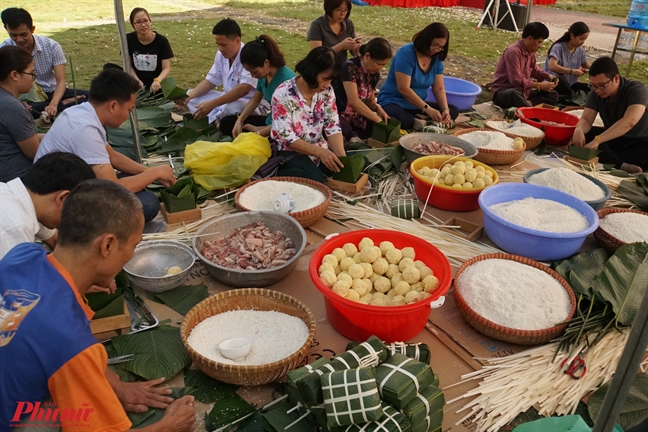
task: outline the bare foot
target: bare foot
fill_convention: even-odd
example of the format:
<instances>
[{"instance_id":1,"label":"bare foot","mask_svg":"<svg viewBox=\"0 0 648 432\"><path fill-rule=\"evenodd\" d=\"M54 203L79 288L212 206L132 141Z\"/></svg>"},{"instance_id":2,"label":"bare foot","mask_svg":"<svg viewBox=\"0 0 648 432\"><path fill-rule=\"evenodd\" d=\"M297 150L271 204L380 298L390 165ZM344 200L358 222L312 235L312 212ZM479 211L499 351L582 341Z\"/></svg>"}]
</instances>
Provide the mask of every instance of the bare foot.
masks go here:
<instances>
[{"instance_id":1,"label":"bare foot","mask_svg":"<svg viewBox=\"0 0 648 432\"><path fill-rule=\"evenodd\" d=\"M643 172L642 168L636 165L627 163L623 163L620 168L625 171L632 174L635 173L641 173Z\"/></svg>"},{"instance_id":2,"label":"bare foot","mask_svg":"<svg viewBox=\"0 0 648 432\"><path fill-rule=\"evenodd\" d=\"M424 120L415 118L414 121L413 125L413 129L417 131L421 130L422 128L426 126L427 122Z\"/></svg>"},{"instance_id":3,"label":"bare foot","mask_svg":"<svg viewBox=\"0 0 648 432\"><path fill-rule=\"evenodd\" d=\"M353 142L360 142L360 143L364 141L358 137L353 137L348 141Z\"/></svg>"}]
</instances>

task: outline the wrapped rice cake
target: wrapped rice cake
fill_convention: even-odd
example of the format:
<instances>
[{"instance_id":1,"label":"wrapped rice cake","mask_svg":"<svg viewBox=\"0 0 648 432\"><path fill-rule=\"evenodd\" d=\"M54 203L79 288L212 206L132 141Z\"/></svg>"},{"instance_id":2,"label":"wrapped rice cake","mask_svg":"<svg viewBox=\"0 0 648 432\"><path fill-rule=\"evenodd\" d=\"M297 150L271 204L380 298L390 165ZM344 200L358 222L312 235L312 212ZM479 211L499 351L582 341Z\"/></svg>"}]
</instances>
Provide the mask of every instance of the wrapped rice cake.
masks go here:
<instances>
[{"instance_id":1,"label":"wrapped rice cake","mask_svg":"<svg viewBox=\"0 0 648 432\"><path fill-rule=\"evenodd\" d=\"M416 425L425 423L425 419L430 416L430 414L442 410L445 403L445 399L442 390L437 387L431 385L428 387L420 391L412 401L404 407L402 411L409 419L413 426ZM423 431L428 429L419 429Z\"/></svg>"},{"instance_id":2,"label":"wrapped rice cake","mask_svg":"<svg viewBox=\"0 0 648 432\"><path fill-rule=\"evenodd\" d=\"M383 413L375 379L375 372L373 368L357 368L325 374L321 378L321 383L328 426L342 426L356 424L364 424L378 420L382 417Z\"/></svg>"},{"instance_id":3,"label":"wrapped rice cake","mask_svg":"<svg viewBox=\"0 0 648 432\"><path fill-rule=\"evenodd\" d=\"M410 432L412 431L410 423L406 416L399 412L393 407L383 402L382 404L383 416L381 419L361 425L351 425L344 427L334 427L330 428L330 432Z\"/></svg>"},{"instance_id":4,"label":"wrapped rice cake","mask_svg":"<svg viewBox=\"0 0 648 432\"><path fill-rule=\"evenodd\" d=\"M407 357L401 354L395 353L388 360L380 365L376 370L376 379L381 399L398 409L402 409L414 399L418 393L427 388L434 380L434 375L429 365L423 363Z\"/></svg>"}]
</instances>

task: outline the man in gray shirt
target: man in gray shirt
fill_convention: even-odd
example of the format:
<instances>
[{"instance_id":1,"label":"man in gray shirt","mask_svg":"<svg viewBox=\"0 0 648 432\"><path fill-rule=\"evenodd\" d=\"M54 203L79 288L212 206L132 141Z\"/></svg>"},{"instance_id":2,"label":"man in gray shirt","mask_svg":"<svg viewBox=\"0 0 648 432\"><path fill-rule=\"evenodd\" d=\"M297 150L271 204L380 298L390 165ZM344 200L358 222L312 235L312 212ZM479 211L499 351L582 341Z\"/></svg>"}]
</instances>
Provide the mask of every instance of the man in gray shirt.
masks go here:
<instances>
[{"instance_id":1,"label":"man in gray shirt","mask_svg":"<svg viewBox=\"0 0 648 432\"><path fill-rule=\"evenodd\" d=\"M593 62L590 69L590 86L592 90L588 96L582 116L576 127L573 137L573 145L601 150L599 157L600 163L609 163L630 173L648 171L648 90L645 85L638 81L621 77L616 63L610 57L601 57ZM598 112L604 124L604 128L591 128Z\"/></svg>"}]
</instances>

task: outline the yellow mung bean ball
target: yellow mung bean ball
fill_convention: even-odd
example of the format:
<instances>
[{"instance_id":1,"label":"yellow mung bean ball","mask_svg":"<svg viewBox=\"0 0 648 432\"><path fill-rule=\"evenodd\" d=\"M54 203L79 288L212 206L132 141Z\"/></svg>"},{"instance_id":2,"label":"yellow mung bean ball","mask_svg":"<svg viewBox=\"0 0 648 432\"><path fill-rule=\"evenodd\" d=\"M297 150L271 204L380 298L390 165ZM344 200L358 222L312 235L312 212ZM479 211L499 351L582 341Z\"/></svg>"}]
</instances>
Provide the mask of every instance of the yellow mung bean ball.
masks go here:
<instances>
[{"instance_id":1,"label":"yellow mung bean ball","mask_svg":"<svg viewBox=\"0 0 648 432\"><path fill-rule=\"evenodd\" d=\"M473 188L473 184L470 182L466 182L462 184L462 188L465 189L471 189Z\"/></svg>"},{"instance_id":2,"label":"yellow mung bean ball","mask_svg":"<svg viewBox=\"0 0 648 432\"><path fill-rule=\"evenodd\" d=\"M356 263L362 263L362 260L361 255L358 251L358 253L354 254L353 258Z\"/></svg>"},{"instance_id":3,"label":"yellow mung bean ball","mask_svg":"<svg viewBox=\"0 0 648 432\"><path fill-rule=\"evenodd\" d=\"M349 300L356 302L359 302L360 296L360 294L356 291L353 289L349 289L345 297Z\"/></svg>"},{"instance_id":4,"label":"yellow mung bean ball","mask_svg":"<svg viewBox=\"0 0 648 432\"><path fill-rule=\"evenodd\" d=\"M441 175L445 176L445 175L453 173L452 172L452 166L450 165L443 165L441 169Z\"/></svg>"},{"instance_id":5,"label":"yellow mung bean ball","mask_svg":"<svg viewBox=\"0 0 648 432\"><path fill-rule=\"evenodd\" d=\"M385 255L388 250L392 249L396 248L395 247L392 242L388 241L384 241L380 243L380 248L382 256L383 255Z\"/></svg>"},{"instance_id":6,"label":"yellow mung bean ball","mask_svg":"<svg viewBox=\"0 0 648 432\"><path fill-rule=\"evenodd\" d=\"M326 270L320 274L320 279L324 285L328 288L330 288L337 282L337 278L333 271L327 270Z\"/></svg>"},{"instance_id":7,"label":"yellow mung bean ball","mask_svg":"<svg viewBox=\"0 0 648 432\"><path fill-rule=\"evenodd\" d=\"M457 183L456 183L451 186L454 188L462 188L462 185Z\"/></svg>"},{"instance_id":8,"label":"yellow mung bean ball","mask_svg":"<svg viewBox=\"0 0 648 432\"><path fill-rule=\"evenodd\" d=\"M379 248L372 246L368 247L366 247L362 249L360 253L361 255L362 262L368 263L372 263L374 262L381 257L380 250Z\"/></svg>"},{"instance_id":9,"label":"yellow mung bean ball","mask_svg":"<svg viewBox=\"0 0 648 432\"><path fill-rule=\"evenodd\" d=\"M360 296L364 295L367 291L367 289L366 285L362 279L355 279L352 284L351 289L356 290L360 295Z\"/></svg>"},{"instance_id":10,"label":"yellow mung bean ball","mask_svg":"<svg viewBox=\"0 0 648 432\"><path fill-rule=\"evenodd\" d=\"M401 272L403 272L405 268L410 267L415 267L415 265L413 259L409 258L403 258L399 263L398 265Z\"/></svg>"},{"instance_id":11,"label":"yellow mung bean ball","mask_svg":"<svg viewBox=\"0 0 648 432\"><path fill-rule=\"evenodd\" d=\"M416 267L412 266L410 267L406 267L403 271L402 276L403 274L403 280L410 284L412 284L417 283L420 279L420 272Z\"/></svg>"},{"instance_id":12,"label":"yellow mung bean ball","mask_svg":"<svg viewBox=\"0 0 648 432\"><path fill-rule=\"evenodd\" d=\"M474 167L474 163L472 161L468 160L469 161L464 161L464 166L465 166L467 170L472 168Z\"/></svg>"},{"instance_id":13,"label":"yellow mung bean ball","mask_svg":"<svg viewBox=\"0 0 648 432\"><path fill-rule=\"evenodd\" d=\"M372 239L367 237L364 237L360 242L358 246L358 248L361 252L365 247L370 246L374 246L374 243Z\"/></svg>"},{"instance_id":14,"label":"yellow mung bean ball","mask_svg":"<svg viewBox=\"0 0 648 432\"><path fill-rule=\"evenodd\" d=\"M524 140L520 137L516 137L513 141L513 148L517 150L525 148L524 147Z\"/></svg>"},{"instance_id":15,"label":"yellow mung bean ball","mask_svg":"<svg viewBox=\"0 0 648 432\"><path fill-rule=\"evenodd\" d=\"M416 255L416 253L413 247L406 247L401 249L402 257L403 258L409 258L413 260L415 259Z\"/></svg>"},{"instance_id":16,"label":"yellow mung bean ball","mask_svg":"<svg viewBox=\"0 0 648 432\"><path fill-rule=\"evenodd\" d=\"M426 266L419 269L420 274L420 278L421 280L425 279L425 277L432 275L434 275L433 270Z\"/></svg>"},{"instance_id":17,"label":"yellow mung bean ball","mask_svg":"<svg viewBox=\"0 0 648 432\"><path fill-rule=\"evenodd\" d=\"M427 176L427 173L426 168L428 168L429 167L424 167L420 169L416 172L420 175L423 176Z\"/></svg>"},{"instance_id":18,"label":"yellow mung bean ball","mask_svg":"<svg viewBox=\"0 0 648 432\"><path fill-rule=\"evenodd\" d=\"M364 295L359 299L359 303L365 304L369 305L373 297L373 295L369 293Z\"/></svg>"},{"instance_id":19,"label":"yellow mung bean ball","mask_svg":"<svg viewBox=\"0 0 648 432\"><path fill-rule=\"evenodd\" d=\"M426 267L426 265L423 261L419 260L415 260L414 263L415 267L419 269L423 267Z\"/></svg>"},{"instance_id":20,"label":"yellow mung bean ball","mask_svg":"<svg viewBox=\"0 0 648 432\"><path fill-rule=\"evenodd\" d=\"M452 174L447 174L444 179L444 184L450 186L454 184L453 178L454 180L454 175Z\"/></svg>"},{"instance_id":21,"label":"yellow mung bean ball","mask_svg":"<svg viewBox=\"0 0 648 432\"><path fill-rule=\"evenodd\" d=\"M355 244L351 243L345 243L342 248L348 257L354 257L355 254L359 252Z\"/></svg>"},{"instance_id":22,"label":"yellow mung bean ball","mask_svg":"<svg viewBox=\"0 0 648 432\"><path fill-rule=\"evenodd\" d=\"M337 258L334 255L330 254L326 254L322 259L322 264L328 264L334 267L336 267L337 266L339 262Z\"/></svg>"},{"instance_id":23,"label":"yellow mung bean ball","mask_svg":"<svg viewBox=\"0 0 648 432\"><path fill-rule=\"evenodd\" d=\"M391 279L395 274L400 273L400 270L397 264L389 264L387 272L384 274L387 278Z\"/></svg>"},{"instance_id":24,"label":"yellow mung bean ball","mask_svg":"<svg viewBox=\"0 0 648 432\"><path fill-rule=\"evenodd\" d=\"M485 170L484 174L488 177L493 178L494 174L493 175L493 171L489 170Z\"/></svg>"},{"instance_id":25,"label":"yellow mung bean ball","mask_svg":"<svg viewBox=\"0 0 648 432\"><path fill-rule=\"evenodd\" d=\"M384 293L388 292L391 288L391 281L385 277L381 277L373 283L374 290L380 293Z\"/></svg>"},{"instance_id":26,"label":"yellow mung bean ball","mask_svg":"<svg viewBox=\"0 0 648 432\"><path fill-rule=\"evenodd\" d=\"M373 270L372 264L366 263L362 262L364 263L360 263L364 271L363 279L364 278L370 278L374 271Z\"/></svg>"},{"instance_id":27,"label":"yellow mung bean ball","mask_svg":"<svg viewBox=\"0 0 648 432\"><path fill-rule=\"evenodd\" d=\"M456 176L459 175L463 175L466 171L466 170L465 166L461 165L454 165L452 169L452 174Z\"/></svg>"},{"instance_id":28,"label":"yellow mung bean ball","mask_svg":"<svg viewBox=\"0 0 648 432\"><path fill-rule=\"evenodd\" d=\"M355 260L353 258L347 257L340 261L340 267L342 271L348 271L348 269L351 265L356 264Z\"/></svg>"},{"instance_id":29,"label":"yellow mung bean ball","mask_svg":"<svg viewBox=\"0 0 648 432\"><path fill-rule=\"evenodd\" d=\"M404 296L402 295L395 295L391 300L391 305L393 306L397 306L406 305L407 303Z\"/></svg>"},{"instance_id":30,"label":"yellow mung bean ball","mask_svg":"<svg viewBox=\"0 0 648 432\"><path fill-rule=\"evenodd\" d=\"M465 176L462 174L455 174L453 180L455 185L456 184L462 185L465 181Z\"/></svg>"},{"instance_id":31,"label":"yellow mung bean ball","mask_svg":"<svg viewBox=\"0 0 648 432\"><path fill-rule=\"evenodd\" d=\"M391 298L393 298L395 295L393 288L391 289L386 293L385 292L386 297Z\"/></svg>"},{"instance_id":32,"label":"yellow mung bean ball","mask_svg":"<svg viewBox=\"0 0 648 432\"><path fill-rule=\"evenodd\" d=\"M335 267L327 263L320 265L319 270L318 268L318 272L321 276L321 273L328 270L334 273L335 275Z\"/></svg>"},{"instance_id":33,"label":"yellow mung bean ball","mask_svg":"<svg viewBox=\"0 0 648 432\"><path fill-rule=\"evenodd\" d=\"M402 273L398 273L392 277L391 280L391 287L394 288L395 288L396 284L399 282L403 281L403 278Z\"/></svg>"},{"instance_id":34,"label":"yellow mung bean ball","mask_svg":"<svg viewBox=\"0 0 648 432\"><path fill-rule=\"evenodd\" d=\"M339 265L336 265L334 270L336 275L337 275L342 272L341 271L341 270Z\"/></svg>"},{"instance_id":35,"label":"yellow mung bean ball","mask_svg":"<svg viewBox=\"0 0 648 432\"><path fill-rule=\"evenodd\" d=\"M417 282L411 285L411 287L412 291L421 292L423 291L423 287L422 282Z\"/></svg>"},{"instance_id":36,"label":"yellow mung bean ball","mask_svg":"<svg viewBox=\"0 0 648 432\"><path fill-rule=\"evenodd\" d=\"M425 291L431 293L435 291L439 286L439 282L438 280L435 276L431 275L423 279L422 283L423 283L424 292Z\"/></svg>"},{"instance_id":37,"label":"yellow mung bean ball","mask_svg":"<svg viewBox=\"0 0 648 432\"><path fill-rule=\"evenodd\" d=\"M427 298L431 297L431 294L427 292L423 291L419 293L420 300L423 300Z\"/></svg>"},{"instance_id":38,"label":"yellow mung bean ball","mask_svg":"<svg viewBox=\"0 0 648 432\"><path fill-rule=\"evenodd\" d=\"M483 173L485 172L485 168L482 166L478 165L474 167L476 168L474 169L478 172L476 173Z\"/></svg>"},{"instance_id":39,"label":"yellow mung bean ball","mask_svg":"<svg viewBox=\"0 0 648 432\"><path fill-rule=\"evenodd\" d=\"M366 292L372 292L373 290L373 283L370 279L366 278L363 278L362 280L365 284L366 288Z\"/></svg>"},{"instance_id":40,"label":"yellow mung bean ball","mask_svg":"<svg viewBox=\"0 0 648 432\"><path fill-rule=\"evenodd\" d=\"M340 281L344 281L348 282L349 286L352 284L353 278L346 272L340 272L337 276L337 280Z\"/></svg>"},{"instance_id":41,"label":"yellow mung bean ball","mask_svg":"<svg viewBox=\"0 0 648 432\"><path fill-rule=\"evenodd\" d=\"M369 303L370 305L377 306L389 306L388 302L389 300L385 297L376 297L375 294L374 295Z\"/></svg>"},{"instance_id":42,"label":"yellow mung bean ball","mask_svg":"<svg viewBox=\"0 0 648 432\"><path fill-rule=\"evenodd\" d=\"M439 169L435 168L434 168L429 171L429 177L437 177L440 173Z\"/></svg>"},{"instance_id":43,"label":"yellow mung bean ball","mask_svg":"<svg viewBox=\"0 0 648 432\"><path fill-rule=\"evenodd\" d=\"M336 248L330 253L337 258L338 262L341 262L345 257L346 259L347 255L343 248Z\"/></svg>"},{"instance_id":44,"label":"yellow mung bean ball","mask_svg":"<svg viewBox=\"0 0 648 432\"><path fill-rule=\"evenodd\" d=\"M493 180L492 178L487 176L484 180L486 186L492 185L493 184Z\"/></svg>"},{"instance_id":45,"label":"yellow mung bean ball","mask_svg":"<svg viewBox=\"0 0 648 432\"><path fill-rule=\"evenodd\" d=\"M405 302L409 304L412 303L416 302L420 300L420 296L419 292L411 290L405 296Z\"/></svg>"},{"instance_id":46,"label":"yellow mung bean ball","mask_svg":"<svg viewBox=\"0 0 648 432\"><path fill-rule=\"evenodd\" d=\"M403 296L407 294L411 289L410 284L403 280L404 281L399 281L396 285L393 290L394 290L395 295L399 295Z\"/></svg>"},{"instance_id":47,"label":"yellow mung bean ball","mask_svg":"<svg viewBox=\"0 0 648 432\"><path fill-rule=\"evenodd\" d=\"M386 273L389 267L389 263L386 259L381 257L376 260L372 265L372 270L377 274L381 275Z\"/></svg>"},{"instance_id":48,"label":"yellow mung bean ball","mask_svg":"<svg viewBox=\"0 0 648 432\"><path fill-rule=\"evenodd\" d=\"M468 169L464 176L466 182L473 182L477 177L477 173L474 169L470 169L469 171Z\"/></svg>"},{"instance_id":49,"label":"yellow mung bean ball","mask_svg":"<svg viewBox=\"0 0 648 432\"><path fill-rule=\"evenodd\" d=\"M381 274L375 273L373 273L371 277L368 279L373 283L371 284L375 283L375 281L381 277Z\"/></svg>"},{"instance_id":50,"label":"yellow mung bean ball","mask_svg":"<svg viewBox=\"0 0 648 432\"><path fill-rule=\"evenodd\" d=\"M350 288L350 285L345 281L337 281L332 287L332 291L337 294L345 298Z\"/></svg>"},{"instance_id":51,"label":"yellow mung bean ball","mask_svg":"<svg viewBox=\"0 0 648 432\"><path fill-rule=\"evenodd\" d=\"M347 271L350 276L354 279L362 279L364 276L364 272L365 274L363 267L359 264L355 264L351 265Z\"/></svg>"},{"instance_id":52,"label":"yellow mung bean ball","mask_svg":"<svg viewBox=\"0 0 648 432\"><path fill-rule=\"evenodd\" d=\"M402 258L402 254L401 250L395 248L387 251L388 252L384 255L389 264L398 264Z\"/></svg>"},{"instance_id":53,"label":"yellow mung bean ball","mask_svg":"<svg viewBox=\"0 0 648 432\"><path fill-rule=\"evenodd\" d=\"M478 189L483 188L487 185L486 184L483 178L478 178L473 181L473 187Z\"/></svg>"}]
</instances>

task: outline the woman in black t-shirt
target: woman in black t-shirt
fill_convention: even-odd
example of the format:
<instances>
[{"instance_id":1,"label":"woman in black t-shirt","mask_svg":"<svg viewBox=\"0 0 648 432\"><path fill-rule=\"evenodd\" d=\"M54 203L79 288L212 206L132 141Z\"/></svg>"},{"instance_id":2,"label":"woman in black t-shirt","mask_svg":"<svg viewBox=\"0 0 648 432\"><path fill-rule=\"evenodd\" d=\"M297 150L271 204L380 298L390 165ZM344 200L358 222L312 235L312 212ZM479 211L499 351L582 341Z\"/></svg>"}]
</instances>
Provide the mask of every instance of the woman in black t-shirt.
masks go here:
<instances>
[{"instance_id":1,"label":"woman in black t-shirt","mask_svg":"<svg viewBox=\"0 0 648 432\"><path fill-rule=\"evenodd\" d=\"M170 45L168 39L164 36L152 31L152 23L149 13L143 8L134 8L130 14L130 22L135 31L127 35L128 50L131 61L131 72L135 78L137 78L143 86L149 89L154 93L161 89L160 82L168 76L170 72L170 60L174 55Z\"/></svg>"}]
</instances>

